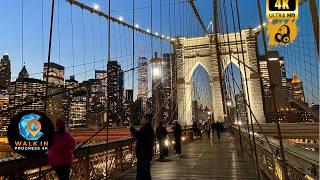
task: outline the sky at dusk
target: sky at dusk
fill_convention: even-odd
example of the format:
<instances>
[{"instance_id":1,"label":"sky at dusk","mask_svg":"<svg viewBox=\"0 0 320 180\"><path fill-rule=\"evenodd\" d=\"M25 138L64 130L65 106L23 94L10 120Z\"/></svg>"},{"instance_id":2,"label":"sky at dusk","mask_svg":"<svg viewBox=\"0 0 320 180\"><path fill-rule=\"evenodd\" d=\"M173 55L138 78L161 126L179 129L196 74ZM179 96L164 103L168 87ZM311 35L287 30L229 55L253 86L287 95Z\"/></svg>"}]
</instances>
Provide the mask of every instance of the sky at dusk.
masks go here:
<instances>
[{"instance_id":1,"label":"sky at dusk","mask_svg":"<svg viewBox=\"0 0 320 180\"><path fill-rule=\"evenodd\" d=\"M76 6L71 6L66 0L55 0L55 5L52 49L51 60L66 67L65 72L65 79L72 75L76 75L76 79L80 81L94 77L94 69L106 69L107 57L107 22L105 18L94 15ZM48 46L51 5L51 0L1 0L0 10L1 14L0 19L1 26L0 31L0 54L9 53L11 63L12 81L15 80L24 63L31 77L42 79L43 64L46 60L48 55ZM311 102L318 97L319 86L318 79L318 64L316 60L317 55L315 51L311 19L307 11L307 5L303 5L300 12L303 18L303 22L299 18L298 27L304 32L298 35L298 42L287 48L280 48L280 52L285 58L289 77L296 72L304 82L305 90L308 95L307 99ZM192 11L186 0L153 0L153 32L157 32L161 35L173 37L177 35L190 37L204 35L199 25L196 21ZM111 22L111 59L116 60L121 64L123 70L127 70L138 65L138 56L143 55L150 59L152 51L150 37L140 33L135 33L135 41L134 66L132 60L132 30L123 27L116 23ZM256 27L259 23L256 0L239 0L239 7L241 22L241 28ZM151 21L150 14L151 0L135 0L135 24L139 24L140 28L144 29L151 28ZM111 16L118 18L122 16L125 22L132 24L132 0L111 0ZM206 27L212 18L212 0L196 0L195 2ZM158 54L171 52L170 42L153 39L153 51L158 51ZM108 12L107 0L78 0L90 6L99 5L100 11ZM125 73L125 89L132 88L132 72ZM226 0L228 12L228 21L232 22L229 0ZM265 20L265 1L261 1L263 15ZM137 89L137 71L135 71L134 80L135 89ZM259 46L260 54L263 54L262 45L259 39ZM203 99L207 99L208 93L203 90L201 94L205 94ZM229 22L229 32L233 28ZM201 72L199 76L205 76L205 72ZM296 50L303 46L304 50Z\"/></svg>"}]
</instances>

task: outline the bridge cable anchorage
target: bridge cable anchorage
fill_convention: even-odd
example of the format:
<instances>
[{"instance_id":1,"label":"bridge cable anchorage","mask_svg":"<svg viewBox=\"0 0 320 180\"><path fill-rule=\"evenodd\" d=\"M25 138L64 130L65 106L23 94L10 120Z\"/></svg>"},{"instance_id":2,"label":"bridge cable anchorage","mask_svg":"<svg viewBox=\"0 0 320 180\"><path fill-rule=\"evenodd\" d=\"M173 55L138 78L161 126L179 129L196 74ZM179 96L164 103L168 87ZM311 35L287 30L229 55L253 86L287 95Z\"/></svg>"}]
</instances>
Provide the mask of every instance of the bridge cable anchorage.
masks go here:
<instances>
[{"instance_id":1,"label":"bridge cable anchorage","mask_svg":"<svg viewBox=\"0 0 320 180\"><path fill-rule=\"evenodd\" d=\"M101 11L95 9L87 5L76 0L64 0L72 4L89 11L94 14L96 14L117 23L130 29L134 29L133 30L147 35L152 36L158 39L164 40L168 40L165 38L161 37L161 35L157 35L152 33L153 32L147 32L147 31L133 25L129 24L114 17L110 16L107 14Z\"/></svg>"},{"instance_id":2,"label":"bridge cable anchorage","mask_svg":"<svg viewBox=\"0 0 320 180\"><path fill-rule=\"evenodd\" d=\"M194 0L188 0L189 3L194 13L194 14L196 17L201 27L205 34L208 34L208 32L200 16L196 7L194 3Z\"/></svg>"}]
</instances>

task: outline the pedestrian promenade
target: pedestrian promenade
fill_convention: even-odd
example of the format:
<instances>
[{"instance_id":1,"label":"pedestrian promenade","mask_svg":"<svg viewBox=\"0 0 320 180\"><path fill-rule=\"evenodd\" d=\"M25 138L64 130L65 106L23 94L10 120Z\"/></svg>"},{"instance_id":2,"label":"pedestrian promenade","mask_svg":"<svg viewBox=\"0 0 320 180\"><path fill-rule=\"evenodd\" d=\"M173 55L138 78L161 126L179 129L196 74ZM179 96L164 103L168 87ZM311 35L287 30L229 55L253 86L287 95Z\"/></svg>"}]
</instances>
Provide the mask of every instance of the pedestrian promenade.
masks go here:
<instances>
[{"instance_id":1,"label":"pedestrian promenade","mask_svg":"<svg viewBox=\"0 0 320 180\"><path fill-rule=\"evenodd\" d=\"M257 179L254 173L254 169L247 159L241 158L241 155L237 154L234 138L227 132L222 134L222 138L220 141L214 136L209 140L207 136L204 135L202 139L198 139L182 146L182 150L183 158L176 157L171 151L170 157L161 162L157 160L152 164L151 172L153 180L160 180L189 179L193 180L214 179L228 180L229 179L241 179L245 180L250 179ZM135 167L122 179L126 180L135 179Z\"/></svg>"}]
</instances>

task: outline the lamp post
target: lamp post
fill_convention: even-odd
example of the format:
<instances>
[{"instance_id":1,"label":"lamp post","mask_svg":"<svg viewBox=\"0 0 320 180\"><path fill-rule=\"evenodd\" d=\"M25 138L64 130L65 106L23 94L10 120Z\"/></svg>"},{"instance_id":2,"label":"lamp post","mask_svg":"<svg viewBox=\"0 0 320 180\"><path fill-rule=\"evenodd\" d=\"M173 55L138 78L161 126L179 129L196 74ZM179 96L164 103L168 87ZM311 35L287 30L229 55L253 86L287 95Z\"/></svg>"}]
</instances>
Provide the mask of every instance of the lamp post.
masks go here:
<instances>
[{"instance_id":1,"label":"lamp post","mask_svg":"<svg viewBox=\"0 0 320 180\"><path fill-rule=\"evenodd\" d=\"M211 121L212 121L212 116L210 115L212 115L211 111L206 112L208 113L208 120Z\"/></svg>"},{"instance_id":2,"label":"lamp post","mask_svg":"<svg viewBox=\"0 0 320 180\"><path fill-rule=\"evenodd\" d=\"M150 62L152 66L152 104L154 108L154 118L153 122L155 126L158 124L162 115L160 99L161 95L162 83L161 79L162 77L162 59L157 57L157 52L155 52L154 58L151 59Z\"/></svg>"}]
</instances>

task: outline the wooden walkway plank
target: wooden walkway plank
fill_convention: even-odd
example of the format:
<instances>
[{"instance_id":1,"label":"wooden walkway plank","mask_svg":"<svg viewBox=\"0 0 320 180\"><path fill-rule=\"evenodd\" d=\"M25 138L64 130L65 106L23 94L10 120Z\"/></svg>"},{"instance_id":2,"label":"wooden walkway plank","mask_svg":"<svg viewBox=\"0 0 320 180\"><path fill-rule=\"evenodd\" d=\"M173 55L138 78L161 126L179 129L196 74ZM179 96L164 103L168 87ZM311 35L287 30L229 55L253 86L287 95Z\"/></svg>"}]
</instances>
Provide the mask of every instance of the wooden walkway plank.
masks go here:
<instances>
[{"instance_id":1,"label":"wooden walkway plank","mask_svg":"<svg viewBox=\"0 0 320 180\"><path fill-rule=\"evenodd\" d=\"M153 180L190 180L216 179L221 180L245 180L256 179L256 175L254 173L254 169L248 160L242 159L237 153L234 139L230 133L227 132L222 134L222 138L220 141L214 136L209 140L207 136L203 136L203 139L196 140L187 144L183 145L182 150L183 157L181 158L174 156L171 152L171 156L163 162L155 161L152 166L151 171ZM136 171L134 167L131 172L121 179L125 180L131 180L135 179Z\"/></svg>"}]
</instances>

